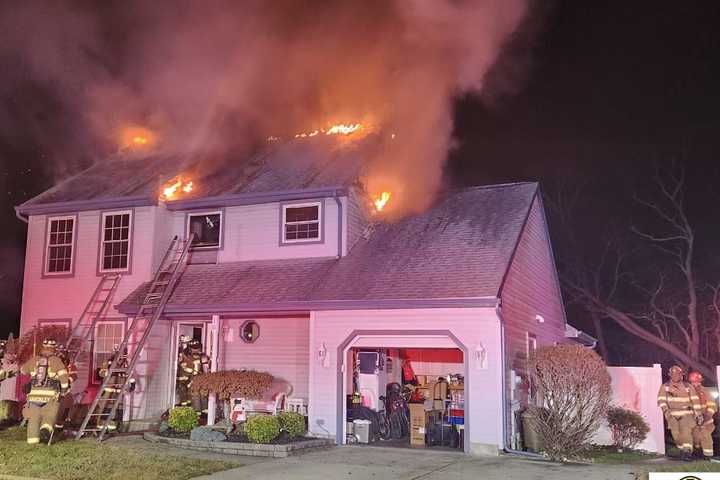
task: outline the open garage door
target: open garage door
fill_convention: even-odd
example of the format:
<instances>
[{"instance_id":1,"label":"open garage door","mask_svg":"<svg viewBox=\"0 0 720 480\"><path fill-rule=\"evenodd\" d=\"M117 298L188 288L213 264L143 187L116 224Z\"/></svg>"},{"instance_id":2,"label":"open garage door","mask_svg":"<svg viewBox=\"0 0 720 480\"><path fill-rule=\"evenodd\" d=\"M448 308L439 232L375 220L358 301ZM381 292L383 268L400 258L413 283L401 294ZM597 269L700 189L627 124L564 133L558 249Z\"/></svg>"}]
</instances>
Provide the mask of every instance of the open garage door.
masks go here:
<instances>
[{"instance_id":1,"label":"open garage door","mask_svg":"<svg viewBox=\"0 0 720 480\"><path fill-rule=\"evenodd\" d=\"M340 390L338 412L341 420L338 424L338 443L367 443L381 446L454 449L469 452L469 419L464 417L468 402L468 361L466 348L449 332L392 331L388 332L356 332L346 339L338 353L343 360L338 374Z\"/></svg>"}]
</instances>

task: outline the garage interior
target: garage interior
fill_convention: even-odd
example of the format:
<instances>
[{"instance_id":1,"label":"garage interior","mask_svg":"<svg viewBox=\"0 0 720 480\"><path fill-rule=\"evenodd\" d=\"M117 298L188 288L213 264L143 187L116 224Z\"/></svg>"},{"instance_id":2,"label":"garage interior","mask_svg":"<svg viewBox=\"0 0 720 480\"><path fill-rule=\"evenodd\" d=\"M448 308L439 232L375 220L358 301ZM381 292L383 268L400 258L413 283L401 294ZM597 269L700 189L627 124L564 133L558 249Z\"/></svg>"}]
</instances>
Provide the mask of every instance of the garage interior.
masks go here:
<instances>
[{"instance_id":1,"label":"garage interior","mask_svg":"<svg viewBox=\"0 0 720 480\"><path fill-rule=\"evenodd\" d=\"M347 443L416 448L432 448L464 451L465 408L464 353L458 348L382 348L355 347L347 350L345 383L346 401L345 431Z\"/></svg>"}]
</instances>

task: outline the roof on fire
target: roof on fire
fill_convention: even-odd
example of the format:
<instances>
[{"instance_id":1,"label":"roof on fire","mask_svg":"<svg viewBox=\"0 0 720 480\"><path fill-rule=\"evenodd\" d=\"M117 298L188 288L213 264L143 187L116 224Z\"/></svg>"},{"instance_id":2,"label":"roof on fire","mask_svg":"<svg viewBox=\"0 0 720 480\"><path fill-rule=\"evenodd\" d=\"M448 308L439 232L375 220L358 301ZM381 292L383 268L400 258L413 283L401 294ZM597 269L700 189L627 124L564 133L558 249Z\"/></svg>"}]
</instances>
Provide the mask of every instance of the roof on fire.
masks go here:
<instances>
[{"instance_id":1,"label":"roof on fire","mask_svg":"<svg viewBox=\"0 0 720 480\"><path fill-rule=\"evenodd\" d=\"M188 265L177 285L166 308L167 314L194 312L220 313L233 311L306 310L349 308L353 305L424 300L496 299L538 188L537 183L515 183L511 184L469 188L446 194L429 210L394 223L376 224L372 233L364 235L353 247L347 256L340 258L314 258L239 262L208 265ZM123 313L134 313L148 287L146 283L124 299L118 307Z\"/></svg>"},{"instance_id":2,"label":"roof on fire","mask_svg":"<svg viewBox=\"0 0 720 480\"><path fill-rule=\"evenodd\" d=\"M362 140L350 143L324 136L308 139L271 143L250 155L234 158L229 154L217 159L166 153L161 151L144 154L131 151L116 154L65 180L19 206L19 212L25 214L49 205L76 204L82 202L98 202L132 198L137 206L155 204L162 185L181 174L191 177L195 187L192 193L183 198L201 198L225 195L248 194L350 186L360 174L363 154L375 146L373 134Z\"/></svg>"}]
</instances>

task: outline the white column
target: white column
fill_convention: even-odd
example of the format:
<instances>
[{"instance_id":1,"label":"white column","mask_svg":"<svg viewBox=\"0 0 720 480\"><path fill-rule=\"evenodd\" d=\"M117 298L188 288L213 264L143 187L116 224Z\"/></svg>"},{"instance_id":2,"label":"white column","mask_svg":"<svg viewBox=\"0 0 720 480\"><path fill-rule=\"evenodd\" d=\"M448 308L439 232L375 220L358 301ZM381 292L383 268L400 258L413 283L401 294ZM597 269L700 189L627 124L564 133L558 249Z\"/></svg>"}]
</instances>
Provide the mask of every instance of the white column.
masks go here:
<instances>
[{"instance_id":1,"label":"white column","mask_svg":"<svg viewBox=\"0 0 720 480\"><path fill-rule=\"evenodd\" d=\"M136 405L136 400L139 400L134 393L122 393L123 409L123 422L128 422L137 416L134 415L136 409L139 409L139 405ZM146 363L139 360L136 364L135 370L131 376L131 378L135 378L137 383L140 376L145 378L146 368L141 367ZM135 320L135 317L127 317L127 328L129 329ZM132 356L137 346L133 346L132 349L128 346L128 357ZM136 339L130 337L129 342L134 343ZM93 375L91 371L89 375ZM141 355L144 352L140 352Z\"/></svg>"},{"instance_id":2,"label":"white column","mask_svg":"<svg viewBox=\"0 0 720 480\"><path fill-rule=\"evenodd\" d=\"M210 372L216 372L218 368L220 328L220 316L216 314L212 315L212 320L210 330L210 342L211 348L209 358L210 356ZM215 393L210 393L208 400L208 411L207 424L212 426L215 422L216 404L216 397Z\"/></svg>"}]
</instances>

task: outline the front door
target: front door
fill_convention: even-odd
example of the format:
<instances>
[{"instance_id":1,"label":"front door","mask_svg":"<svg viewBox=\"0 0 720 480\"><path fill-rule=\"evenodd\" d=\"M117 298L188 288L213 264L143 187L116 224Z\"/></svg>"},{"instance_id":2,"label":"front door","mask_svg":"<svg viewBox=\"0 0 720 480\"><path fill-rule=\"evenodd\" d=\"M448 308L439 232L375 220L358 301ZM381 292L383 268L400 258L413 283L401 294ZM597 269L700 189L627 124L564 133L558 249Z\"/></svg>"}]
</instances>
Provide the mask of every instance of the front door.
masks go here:
<instances>
[{"instance_id":1,"label":"front door","mask_svg":"<svg viewBox=\"0 0 720 480\"><path fill-rule=\"evenodd\" d=\"M176 377L178 358L180 351L180 338L184 335L193 340L199 340L203 346L203 351L210 356L210 337L208 333L210 329L206 327L210 324L203 322L195 322L191 323L187 323L179 323L175 325L173 336L173 344L171 362L170 398L172 399L171 406L175 406L177 402L176 395Z\"/></svg>"}]
</instances>

